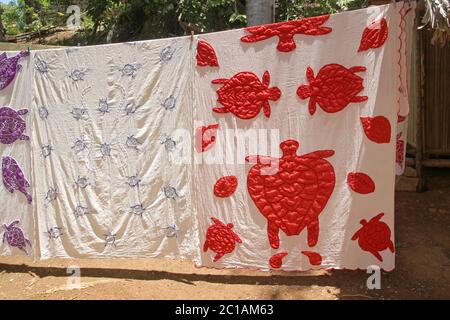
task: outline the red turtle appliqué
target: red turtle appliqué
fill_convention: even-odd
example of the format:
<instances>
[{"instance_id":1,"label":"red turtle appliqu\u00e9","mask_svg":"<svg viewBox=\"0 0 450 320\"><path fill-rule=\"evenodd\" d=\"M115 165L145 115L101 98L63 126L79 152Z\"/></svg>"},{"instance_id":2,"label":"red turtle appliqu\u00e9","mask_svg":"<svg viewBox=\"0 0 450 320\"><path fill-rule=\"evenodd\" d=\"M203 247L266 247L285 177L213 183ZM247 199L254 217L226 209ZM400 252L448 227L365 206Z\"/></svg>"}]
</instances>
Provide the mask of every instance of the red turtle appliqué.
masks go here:
<instances>
[{"instance_id":1,"label":"red turtle appliqu\u00e9","mask_svg":"<svg viewBox=\"0 0 450 320\"><path fill-rule=\"evenodd\" d=\"M307 67L306 75L309 85L302 85L297 89L297 94L301 99L305 99L309 98L309 111L312 116L316 110L316 102L325 112L332 113L339 112L351 103L362 102L367 100L368 96L357 96L364 89L363 84L363 78L354 73L367 70L362 66L355 66L348 69L341 65L337 64L327 64L321 68L315 78L313 68Z\"/></svg>"},{"instance_id":2,"label":"red turtle appliqu\u00e9","mask_svg":"<svg viewBox=\"0 0 450 320\"><path fill-rule=\"evenodd\" d=\"M207 229L206 238L203 247L203 251L206 252L209 248L216 253L216 254L213 260L215 262L225 255L234 251L236 242L241 243L243 242L238 235L232 230L234 226L230 222L226 225L222 222L216 218L212 217L212 220L214 224Z\"/></svg>"},{"instance_id":3,"label":"red turtle appliqu\u00e9","mask_svg":"<svg viewBox=\"0 0 450 320\"><path fill-rule=\"evenodd\" d=\"M374 217L368 222L364 219L359 222L363 225L353 236L351 240L358 240L359 245L362 250L367 251L371 253L382 263L383 259L379 252L388 249L394 254L394 245L391 239L391 231L388 225L380 220L383 217L384 213L381 213Z\"/></svg>"},{"instance_id":4,"label":"red turtle appliqu\u00e9","mask_svg":"<svg viewBox=\"0 0 450 320\"><path fill-rule=\"evenodd\" d=\"M211 82L214 84L223 84L223 86L217 90L218 100L223 106L214 108L213 111L219 113L232 113L242 119L250 119L257 116L262 108L265 116L270 118L271 108L268 100L275 101L281 97L281 90L277 87L273 87L269 88L270 80L270 75L267 70L263 76L262 83L254 73L250 72L241 72L228 79L216 79Z\"/></svg>"},{"instance_id":5,"label":"red turtle appliqu\u00e9","mask_svg":"<svg viewBox=\"0 0 450 320\"><path fill-rule=\"evenodd\" d=\"M199 66L208 66L217 67L219 66L217 57L214 48L207 42L203 40L198 41L196 58L198 67Z\"/></svg>"},{"instance_id":6,"label":"red turtle appliqu\u00e9","mask_svg":"<svg viewBox=\"0 0 450 320\"><path fill-rule=\"evenodd\" d=\"M237 188L238 184L238 180L236 176L226 176L221 178L215 183L213 190L215 195L216 196L222 198L231 197L229 196L233 195Z\"/></svg>"},{"instance_id":7,"label":"red turtle appliqu\u00e9","mask_svg":"<svg viewBox=\"0 0 450 320\"><path fill-rule=\"evenodd\" d=\"M331 32L333 28L321 26L329 19L329 15L325 15L321 16L313 17L299 20L264 25L245 28L250 34L241 38L241 41L250 43L264 40L276 36L279 38L277 49L282 52L290 52L296 48L296 44L293 38L295 34L300 34L314 36L327 34Z\"/></svg>"},{"instance_id":8,"label":"red turtle appliqu\u00e9","mask_svg":"<svg viewBox=\"0 0 450 320\"><path fill-rule=\"evenodd\" d=\"M287 236L299 235L306 226L308 233L307 237L309 246L315 246L318 240L319 232L319 215L326 205L335 187L335 173L333 167L325 158L335 155L333 150L322 150L299 156L296 153L299 147L299 142L292 140L288 140L281 143L280 147L284 155L279 159L259 156L253 157L246 157L246 161L252 161L256 158L257 164L252 167L248 173L247 182L248 191L257 208L268 221L268 237L272 248L277 249L279 245L279 232L280 228ZM271 175L267 174L275 165L279 166L277 172Z\"/></svg>"},{"instance_id":9,"label":"red turtle appliqu\u00e9","mask_svg":"<svg viewBox=\"0 0 450 320\"><path fill-rule=\"evenodd\" d=\"M385 42L388 36L388 27L387 22L383 17L382 19L374 21L368 26L364 29L361 40L360 45L358 52L365 51L371 48L378 48L382 46Z\"/></svg>"}]
</instances>

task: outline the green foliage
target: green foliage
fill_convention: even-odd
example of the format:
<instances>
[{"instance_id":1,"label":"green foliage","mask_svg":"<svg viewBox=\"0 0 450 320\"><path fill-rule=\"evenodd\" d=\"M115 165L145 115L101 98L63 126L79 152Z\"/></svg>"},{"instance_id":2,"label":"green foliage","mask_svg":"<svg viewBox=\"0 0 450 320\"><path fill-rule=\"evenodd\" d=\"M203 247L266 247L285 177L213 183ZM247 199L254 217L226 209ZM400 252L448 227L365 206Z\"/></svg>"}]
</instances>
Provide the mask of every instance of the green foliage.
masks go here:
<instances>
[{"instance_id":1,"label":"green foliage","mask_svg":"<svg viewBox=\"0 0 450 320\"><path fill-rule=\"evenodd\" d=\"M64 26L68 16L65 11L68 5L80 3L83 12L82 19L82 30L80 30L80 38L86 38L83 42L100 43L108 39L114 41L124 41L182 35L188 33L192 30L196 33L202 33L242 27L246 25L245 4L246 0L17 0L15 4L1 4L3 9L2 20L7 34L13 35L24 32L38 30L53 25ZM329 13L334 13L364 7L368 5L368 0L276 0L275 21L283 21Z\"/></svg>"}]
</instances>

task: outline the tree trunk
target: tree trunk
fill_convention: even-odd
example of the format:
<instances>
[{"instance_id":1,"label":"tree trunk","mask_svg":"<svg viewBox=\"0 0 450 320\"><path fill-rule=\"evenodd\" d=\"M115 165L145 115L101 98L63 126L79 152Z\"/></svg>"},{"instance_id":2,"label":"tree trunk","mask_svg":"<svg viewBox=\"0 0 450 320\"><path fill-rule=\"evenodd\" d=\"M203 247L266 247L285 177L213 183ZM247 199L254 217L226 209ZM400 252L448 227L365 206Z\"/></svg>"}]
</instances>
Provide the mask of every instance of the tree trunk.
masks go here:
<instances>
[{"instance_id":1,"label":"tree trunk","mask_svg":"<svg viewBox=\"0 0 450 320\"><path fill-rule=\"evenodd\" d=\"M272 23L273 21L274 0L247 0L246 3L247 25L251 26L263 24Z\"/></svg>"}]
</instances>

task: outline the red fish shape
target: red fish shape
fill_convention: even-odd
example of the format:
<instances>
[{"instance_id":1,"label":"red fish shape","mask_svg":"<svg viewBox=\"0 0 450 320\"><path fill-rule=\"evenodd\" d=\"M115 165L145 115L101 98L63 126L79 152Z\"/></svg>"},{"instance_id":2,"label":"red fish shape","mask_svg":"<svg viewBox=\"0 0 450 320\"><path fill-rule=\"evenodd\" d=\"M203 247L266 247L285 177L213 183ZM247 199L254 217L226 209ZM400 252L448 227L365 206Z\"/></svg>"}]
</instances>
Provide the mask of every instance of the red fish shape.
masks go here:
<instances>
[{"instance_id":1,"label":"red fish shape","mask_svg":"<svg viewBox=\"0 0 450 320\"><path fill-rule=\"evenodd\" d=\"M216 140L217 129L219 128L219 124L213 124L211 125L203 126L196 128L195 135L195 140L194 144L195 150L199 153L205 152L206 151L210 149L215 142Z\"/></svg>"},{"instance_id":2,"label":"red fish shape","mask_svg":"<svg viewBox=\"0 0 450 320\"><path fill-rule=\"evenodd\" d=\"M329 15L325 15L321 16L313 17L294 21L283 22L250 27L244 29L251 34L241 38L241 41L249 43L254 42L261 41L275 36L279 37L277 49L282 52L290 52L296 48L296 44L293 38L295 34L300 34L312 36L328 34L332 31L332 28L321 26L329 19Z\"/></svg>"},{"instance_id":3,"label":"red fish shape","mask_svg":"<svg viewBox=\"0 0 450 320\"><path fill-rule=\"evenodd\" d=\"M242 119L250 119L257 116L262 108L265 116L270 118L271 108L268 100L277 101L281 96L281 90L277 87L269 88L270 80L270 73L268 71L264 72L262 82L253 72L241 72L228 79L217 79L212 81L213 84L223 84L223 86L217 90L218 100L223 106L214 108L213 111L219 113L232 113Z\"/></svg>"},{"instance_id":4,"label":"red fish shape","mask_svg":"<svg viewBox=\"0 0 450 320\"><path fill-rule=\"evenodd\" d=\"M289 254L286 252L282 252L274 255L269 259L269 263L272 269L278 269L282 267L282 259Z\"/></svg>"},{"instance_id":5,"label":"red fish shape","mask_svg":"<svg viewBox=\"0 0 450 320\"><path fill-rule=\"evenodd\" d=\"M220 178L215 184L213 189L215 196L222 198L231 197L229 196L233 195L236 190L238 185L238 181L237 177L233 176L227 176Z\"/></svg>"},{"instance_id":6,"label":"red fish shape","mask_svg":"<svg viewBox=\"0 0 450 320\"><path fill-rule=\"evenodd\" d=\"M364 29L360 43L359 47L358 52L365 51L371 48L378 48L382 46L385 42L388 36L388 26L386 21L383 17L382 19L374 21L368 26Z\"/></svg>"},{"instance_id":7,"label":"red fish shape","mask_svg":"<svg viewBox=\"0 0 450 320\"><path fill-rule=\"evenodd\" d=\"M362 250L372 253L380 262L384 261L379 252L388 249L394 254L394 245L391 239L391 231L388 225L380 220L384 215L384 213L381 213L374 217L368 222L364 219L360 222L363 226L355 233L351 239L354 241L357 240L359 245Z\"/></svg>"},{"instance_id":8,"label":"red fish shape","mask_svg":"<svg viewBox=\"0 0 450 320\"><path fill-rule=\"evenodd\" d=\"M375 184L369 175L366 174L361 172L353 172L348 174L347 178L347 182L350 188L355 192L362 194L366 194L373 193L375 190Z\"/></svg>"},{"instance_id":9,"label":"red fish shape","mask_svg":"<svg viewBox=\"0 0 450 320\"><path fill-rule=\"evenodd\" d=\"M386 117L382 116L377 116L375 117L361 117L360 119L365 133L369 140L380 144L385 143L389 143L391 138L391 126L389 121Z\"/></svg>"},{"instance_id":10,"label":"red fish shape","mask_svg":"<svg viewBox=\"0 0 450 320\"><path fill-rule=\"evenodd\" d=\"M217 57L214 48L207 42L203 40L199 40L197 46L197 53L196 58L198 67L199 66L208 66L217 67L219 66Z\"/></svg>"},{"instance_id":11,"label":"red fish shape","mask_svg":"<svg viewBox=\"0 0 450 320\"><path fill-rule=\"evenodd\" d=\"M318 240L319 232L319 215L325 207L335 187L335 173L333 167L325 158L335 155L333 150L322 150L299 156L296 153L299 147L299 142L294 140L286 140L279 145L284 154L280 159L261 156L246 156L246 162L256 159L257 163L250 169L247 179L247 186L250 196L261 213L269 221L267 226L269 242L274 249L279 248L279 232L280 228L287 236L299 235L305 227L308 233L307 237L309 247L315 246ZM268 169L275 165L279 166L277 172L271 175L266 174Z\"/></svg>"},{"instance_id":12,"label":"red fish shape","mask_svg":"<svg viewBox=\"0 0 450 320\"><path fill-rule=\"evenodd\" d=\"M366 101L369 97L357 95L364 89L363 84L363 79L354 73L367 70L362 66L355 66L348 69L341 65L337 64L327 64L321 68L315 78L313 68L307 67L306 75L309 85L302 85L297 89L297 94L301 99L305 99L309 98L309 111L312 116L316 110L316 102L325 112L332 113L340 111L345 108L348 104Z\"/></svg>"}]
</instances>

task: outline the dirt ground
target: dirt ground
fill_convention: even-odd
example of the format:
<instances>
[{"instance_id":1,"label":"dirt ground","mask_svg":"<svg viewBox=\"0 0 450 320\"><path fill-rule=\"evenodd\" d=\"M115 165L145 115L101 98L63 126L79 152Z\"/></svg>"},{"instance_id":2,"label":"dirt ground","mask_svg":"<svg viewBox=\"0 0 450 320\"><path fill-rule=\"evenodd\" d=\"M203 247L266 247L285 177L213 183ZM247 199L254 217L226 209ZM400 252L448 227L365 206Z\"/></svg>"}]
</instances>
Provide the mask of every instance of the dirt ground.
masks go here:
<instances>
[{"instance_id":1,"label":"dirt ground","mask_svg":"<svg viewBox=\"0 0 450 320\"><path fill-rule=\"evenodd\" d=\"M364 271L327 271L288 273L274 271L270 273L240 270L228 270L224 271L203 269L196 269L191 263L165 260L52 260L33 263L23 257L0 257L0 299L237 299L241 300L246 299L450 299L450 170L439 169L429 171L428 191L420 194L407 192L398 192L396 198L396 270L389 273L382 273L380 290L366 290L366 280L368 276ZM81 288L67 288L67 268L70 264L81 266Z\"/></svg>"}]
</instances>

